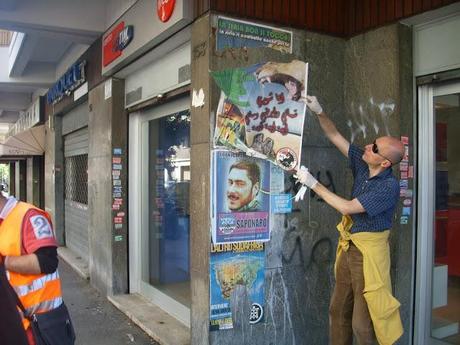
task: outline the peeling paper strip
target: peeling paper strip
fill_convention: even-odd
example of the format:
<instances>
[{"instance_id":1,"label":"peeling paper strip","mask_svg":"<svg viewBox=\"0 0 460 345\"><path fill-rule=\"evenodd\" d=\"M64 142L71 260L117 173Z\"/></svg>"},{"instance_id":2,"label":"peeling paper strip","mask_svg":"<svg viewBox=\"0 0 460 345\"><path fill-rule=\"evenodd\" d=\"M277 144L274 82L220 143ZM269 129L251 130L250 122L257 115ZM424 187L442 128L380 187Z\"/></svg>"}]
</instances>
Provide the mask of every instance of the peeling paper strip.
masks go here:
<instances>
[{"instance_id":1,"label":"peeling paper strip","mask_svg":"<svg viewBox=\"0 0 460 345\"><path fill-rule=\"evenodd\" d=\"M194 88L192 95L192 106L196 108L198 107L202 107L205 104L204 99L205 97L204 92L202 88L199 88L201 89L197 92Z\"/></svg>"}]
</instances>

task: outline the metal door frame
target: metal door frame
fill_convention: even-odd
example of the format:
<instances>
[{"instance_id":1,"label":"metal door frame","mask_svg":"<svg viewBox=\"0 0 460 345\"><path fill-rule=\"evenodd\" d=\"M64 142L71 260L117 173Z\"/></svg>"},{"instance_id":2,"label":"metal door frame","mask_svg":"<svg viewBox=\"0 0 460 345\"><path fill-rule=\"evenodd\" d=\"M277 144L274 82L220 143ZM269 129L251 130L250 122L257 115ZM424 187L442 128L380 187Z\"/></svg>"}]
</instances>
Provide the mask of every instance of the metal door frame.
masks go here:
<instances>
[{"instance_id":1,"label":"metal door frame","mask_svg":"<svg viewBox=\"0 0 460 345\"><path fill-rule=\"evenodd\" d=\"M434 250L433 246L434 242L435 200L435 171L436 167L435 154L435 118L433 97L455 93L460 93L460 81L438 85L429 84L418 87L418 156L417 211L417 246L416 269L414 335L413 344L426 344L433 345L445 343L431 337L432 283L432 274Z\"/></svg>"},{"instance_id":2,"label":"metal door frame","mask_svg":"<svg viewBox=\"0 0 460 345\"><path fill-rule=\"evenodd\" d=\"M179 320L188 327L190 327L190 309L154 287L142 281L142 273L143 267L142 254L149 242L142 237L142 229L148 228L148 218L144 215L148 215L148 190L144 187L148 185L148 152L147 147L149 134L148 129L149 121L156 119L190 108L190 97L184 97L164 104L144 112L138 111L130 114L129 125L129 230L129 264L130 276L129 280L130 292L139 293Z\"/></svg>"}]
</instances>

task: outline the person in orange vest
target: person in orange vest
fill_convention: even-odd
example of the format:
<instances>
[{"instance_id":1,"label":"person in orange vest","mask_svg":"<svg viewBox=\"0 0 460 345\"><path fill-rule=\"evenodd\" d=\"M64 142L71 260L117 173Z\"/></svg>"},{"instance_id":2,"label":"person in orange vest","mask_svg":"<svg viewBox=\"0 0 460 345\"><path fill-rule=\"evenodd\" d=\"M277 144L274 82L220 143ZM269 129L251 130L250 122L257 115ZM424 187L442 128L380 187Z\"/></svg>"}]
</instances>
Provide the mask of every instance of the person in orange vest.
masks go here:
<instances>
[{"instance_id":1,"label":"person in orange vest","mask_svg":"<svg viewBox=\"0 0 460 345\"><path fill-rule=\"evenodd\" d=\"M37 334L33 335L32 328L36 329L35 324L31 328L31 320L43 319L43 314L52 317L56 317L52 311L59 311L64 308L61 290L61 284L58 271L57 245L50 217L46 212L30 204L18 201L13 196L7 197L0 195L0 255L3 259L9 281L19 299L18 304L22 304L23 323L30 345L40 344ZM70 319L61 321L64 326L71 326L69 330L63 330L64 334L70 333L69 337L75 339ZM69 344L66 342L56 342L60 344ZM55 334L50 334L50 338L55 337ZM63 313L68 315L67 308ZM61 311L57 317L62 317Z\"/></svg>"}]
</instances>

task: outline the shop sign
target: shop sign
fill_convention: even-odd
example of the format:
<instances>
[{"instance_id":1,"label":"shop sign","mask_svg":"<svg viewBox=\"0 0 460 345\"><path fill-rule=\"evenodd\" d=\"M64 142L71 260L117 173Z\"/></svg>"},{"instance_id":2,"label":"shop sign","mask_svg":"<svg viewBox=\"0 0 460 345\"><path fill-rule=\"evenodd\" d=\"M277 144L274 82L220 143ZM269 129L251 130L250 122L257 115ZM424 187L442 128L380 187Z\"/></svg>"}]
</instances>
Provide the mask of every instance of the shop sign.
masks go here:
<instances>
[{"instance_id":1,"label":"shop sign","mask_svg":"<svg viewBox=\"0 0 460 345\"><path fill-rule=\"evenodd\" d=\"M15 124L11 126L8 132L5 137L5 139L14 136L43 122L44 104L44 97L40 96L25 112L21 113L18 119Z\"/></svg>"},{"instance_id":2,"label":"shop sign","mask_svg":"<svg viewBox=\"0 0 460 345\"><path fill-rule=\"evenodd\" d=\"M119 19L104 32L101 47L101 72L103 76L111 75L131 63L186 26L192 21L193 15L193 1L159 0L137 0Z\"/></svg>"},{"instance_id":3,"label":"shop sign","mask_svg":"<svg viewBox=\"0 0 460 345\"><path fill-rule=\"evenodd\" d=\"M122 21L111 31L104 37L103 42L103 65L104 67L108 65L122 55L123 50L129 45L132 40L134 36L134 29L133 25L124 26L126 22Z\"/></svg>"},{"instance_id":4,"label":"shop sign","mask_svg":"<svg viewBox=\"0 0 460 345\"><path fill-rule=\"evenodd\" d=\"M163 22L167 22L171 16L174 10L175 4L175 0L157 0L157 14L159 19Z\"/></svg>"},{"instance_id":5,"label":"shop sign","mask_svg":"<svg viewBox=\"0 0 460 345\"><path fill-rule=\"evenodd\" d=\"M79 62L72 65L66 72L50 89L47 94L47 100L48 104L55 104L59 102L64 96L69 96L72 92L75 89L86 81L85 74L85 70L86 60Z\"/></svg>"}]
</instances>

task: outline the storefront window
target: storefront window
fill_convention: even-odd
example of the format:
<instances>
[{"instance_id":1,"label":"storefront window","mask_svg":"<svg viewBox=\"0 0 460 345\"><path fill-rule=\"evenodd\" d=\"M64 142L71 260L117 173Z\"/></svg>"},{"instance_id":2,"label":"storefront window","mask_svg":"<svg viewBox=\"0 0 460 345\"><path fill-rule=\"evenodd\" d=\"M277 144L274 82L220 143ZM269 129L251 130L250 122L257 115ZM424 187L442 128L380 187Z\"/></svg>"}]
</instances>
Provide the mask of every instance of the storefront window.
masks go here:
<instances>
[{"instance_id":1,"label":"storefront window","mask_svg":"<svg viewBox=\"0 0 460 345\"><path fill-rule=\"evenodd\" d=\"M190 216L189 199L190 177L190 111L182 111L149 121L148 155L149 159L148 185L149 219L148 249L149 257L148 270L145 270L143 280L154 287L185 306L190 306L190 281L189 258Z\"/></svg>"},{"instance_id":2,"label":"storefront window","mask_svg":"<svg viewBox=\"0 0 460 345\"><path fill-rule=\"evenodd\" d=\"M460 93L434 97L433 101L436 123L436 130L435 153L436 157L435 196L435 220L433 278L431 336L441 341L442 344L460 344L459 326L460 322L460 142L457 138L460 128Z\"/></svg>"}]
</instances>

